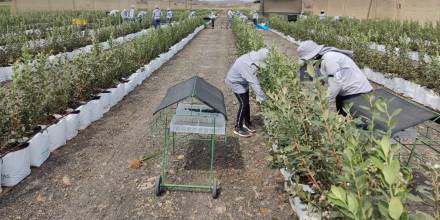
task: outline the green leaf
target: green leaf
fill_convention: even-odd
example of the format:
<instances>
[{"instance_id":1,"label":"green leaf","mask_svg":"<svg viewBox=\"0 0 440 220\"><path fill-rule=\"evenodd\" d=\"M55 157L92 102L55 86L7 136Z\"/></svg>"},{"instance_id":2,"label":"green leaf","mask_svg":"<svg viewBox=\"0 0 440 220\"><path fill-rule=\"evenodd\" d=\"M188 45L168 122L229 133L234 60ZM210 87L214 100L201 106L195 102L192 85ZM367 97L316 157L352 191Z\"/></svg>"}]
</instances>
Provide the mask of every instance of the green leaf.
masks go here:
<instances>
[{"instance_id":1,"label":"green leaf","mask_svg":"<svg viewBox=\"0 0 440 220\"><path fill-rule=\"evenodd\" d=\"M346 198L346 194L345 190L341 187L335 186L331 186L331 192L334 194L335 198L339 199L340 200L345 202Z\"/></svg>"},{"instance_id":2,"label":"green leaf","mask_svg":"<svg viewBox=\"0 0 440 220\"><path fill-rule=\"evenodd\" d=\"M386 182L390 185L392 185L394 182L398 174L394 171L393 167L389 166L385 166L382 170L382 173L384 177Z\"/></svg>"},{"instance_id":3,"label":"green leaf","mask_svg":"<svg viewBox=\"0 0 440 220\"><path fill-rule=\"evenodd\" d=\"M385 136L384 136L380 142L379 144L385 156L385 158L388 158L389 153L391 144L390 139L389 137Z\"/></svg>"},{"instance_id":4,"label":"green leaf","mask_svg":"<svg viewBox=\"0 0 440 220\"><path fill-rule=\"evenodd\" d=\"M356 215L356 213L359 207L359 204L355 196L351 193L347 195L347 199L348 209L354 214L352 215Z\"/></svg>"},{"instance_id":5,"label":"green leaf","mask_svg":"<svg viewBox=\"0 0 440 220\"><path fill-rule=\"evenodd\" d=\"M426 213L420 211L416 211L416 213L414 214L410 214L409 217L410 220L435 220L434 217L433 217Z\"/></svg>"},{"instance_id":6,"label":"green leaf","mask_svg":"<svg viewBox=\"0 0 440 220\"><path fill-rule=\"evenodd\" d=\"M403 206L400 200L396 197L392 197L389 203L388 212L390 216L394 219L399 219L402 214L403 210Z\"/></svg>"},{"instance_id":7,"label":"green leaf","mask_svg":"<svg viewBox=\"0 0 440 220\"><path fill-rule=\"evenodd\" d=\"M379 159L375 157L372 157L371 161L374 166L379 169L382 170L384 167L383 161L382 161Z\"/></svg>"}]
</instances>

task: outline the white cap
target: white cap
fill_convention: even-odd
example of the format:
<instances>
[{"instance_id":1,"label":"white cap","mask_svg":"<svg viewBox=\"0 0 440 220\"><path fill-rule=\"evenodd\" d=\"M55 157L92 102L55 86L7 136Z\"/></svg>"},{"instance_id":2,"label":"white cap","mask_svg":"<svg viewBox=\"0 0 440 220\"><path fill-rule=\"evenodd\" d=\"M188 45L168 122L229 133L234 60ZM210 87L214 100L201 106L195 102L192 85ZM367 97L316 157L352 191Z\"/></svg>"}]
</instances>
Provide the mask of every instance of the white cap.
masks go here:
<instances>
[{"instance_id":1,"label":"white cap","mask_svg":"<svg viewBox=\"0 0 440 220\"><path fill-rule=\"evenodd\" d=\"M299 46L297 50L298 52L299 58L305 60L309 60L318 55L320 51L324 48L324 45L319 45L315 42L311 40L307 40L307 41L302 42Z\"/></svg>"}]
</instances>

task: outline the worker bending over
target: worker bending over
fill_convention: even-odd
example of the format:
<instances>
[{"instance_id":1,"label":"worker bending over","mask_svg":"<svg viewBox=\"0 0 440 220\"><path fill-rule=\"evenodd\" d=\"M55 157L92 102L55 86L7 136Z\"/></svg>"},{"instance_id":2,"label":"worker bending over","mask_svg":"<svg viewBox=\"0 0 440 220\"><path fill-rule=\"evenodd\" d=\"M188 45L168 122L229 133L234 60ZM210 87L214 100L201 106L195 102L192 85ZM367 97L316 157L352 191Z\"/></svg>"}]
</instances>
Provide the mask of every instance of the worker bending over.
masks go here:
<instances>
[{"instance_id":1,"label":"worker bending over","mask_svg":"<svg viewBox=\"0 0 440 220\"><path fill-rule=\"evenodd\" d=\"M237 59L230 69L224 82L231 88L239 102L239 109L237 116L234 132L236 134L243 137L250 137L255 131L252 126L250 118L249 93L249 85L252 87L256 95L257 102L263 102L266 98L266 96L261 88L260 83L257 77L257 71L260 65L263 65L268 56L268 49L264 48L259 50L248 53L241 56Z\"/></svg>"},{"instance_id":2,"label":"worker bending over","mask_svg":"<svg viewBox=\"0 0 440 220\"><path fill-rule=\"evenodd\" d=\"M367 78L353 60L352 61L353 52L332 47L326 47L323 45L319 45L313 41L309 40L301 43L298 48L298 54L300 59L306 63L315 60L321 60L320 69L321 75L328 78L329 102L336 102L336 108L339 114L346 116L346 114L343 109L345 100L367 93L371 92L373 89Z\"/></svg>"}]
</instances>

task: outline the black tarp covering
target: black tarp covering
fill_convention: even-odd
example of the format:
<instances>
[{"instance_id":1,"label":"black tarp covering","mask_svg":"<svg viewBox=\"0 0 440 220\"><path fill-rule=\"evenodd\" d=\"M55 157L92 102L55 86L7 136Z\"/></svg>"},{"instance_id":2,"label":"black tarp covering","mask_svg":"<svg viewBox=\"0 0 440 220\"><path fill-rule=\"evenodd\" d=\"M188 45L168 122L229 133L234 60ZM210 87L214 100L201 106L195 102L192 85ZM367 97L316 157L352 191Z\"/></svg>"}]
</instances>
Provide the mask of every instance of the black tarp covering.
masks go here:
<instances>
[{"instance_id":1,"label":"black tarp covering","mask_svg":"<svg viewBox=\"0 0 440 220\"><path fill-rule=\"evenodd\" d=\"M402 111L396 117L397 121L396 126L392 129L392 133L395 133L422 123L428 120L438 117L440 115L437 113L432 111L425 107L395 95L383 89L377 89L372 93L376 98L383 97L388 105L388 110L390 114L399 109ZM359 116L371 119L371 115L369 111L361 106L369 108L370 106L366 95L362 95L347 100L344 104L354 103L350 110L353 116ZM384 131L388 130L386 123L378 121L376 127L377 128ZM386 119L385 115L381 116Z\"/></svg>"},{"instance_id":2,"label":"black tarp covering","mask_svg":"<svg viewBox=\"0 0 440 220\"><path fill-rule=\"evenodd\" d=\"M168 107L189 97L193 97L196 98L216 111L224 115L224 116L227 121L227 116L223 93L217 88L199 76L195 76L187 80L177 84L169 88L166 95L154 112L153 115L162 110Z\"/></svg>"}]
</instances>

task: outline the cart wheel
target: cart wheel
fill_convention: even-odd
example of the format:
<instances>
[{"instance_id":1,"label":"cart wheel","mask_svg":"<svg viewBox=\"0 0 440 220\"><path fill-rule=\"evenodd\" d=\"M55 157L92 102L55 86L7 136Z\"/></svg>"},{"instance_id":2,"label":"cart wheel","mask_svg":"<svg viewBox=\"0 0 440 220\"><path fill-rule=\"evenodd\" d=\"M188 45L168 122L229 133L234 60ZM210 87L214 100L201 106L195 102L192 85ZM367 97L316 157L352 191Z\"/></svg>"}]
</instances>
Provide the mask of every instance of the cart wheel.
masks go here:
<instances>
[{"instance_id":1,"label":"cart wheel","mask_svg":"<svg viewBox=\"0 0 440 220\"><path fill-rule=\"evenodd\" d=\"M212 189L212 198L215 199L218 197L219 193L219 185L217 180L214 180L213 185L211 191Z\"/></svg>"},{"instance_id":2,"label":"cart wheel","mask_svg":"<svg viewBox=\"0 0 440 220\"><path fill-rule=\"evenodd\" d=\"M156 179L155 186L155 194L156 196L160 196L162 192L161 186L162 180L161 176L160 176Z\"/></svg>"}]
</instances>

